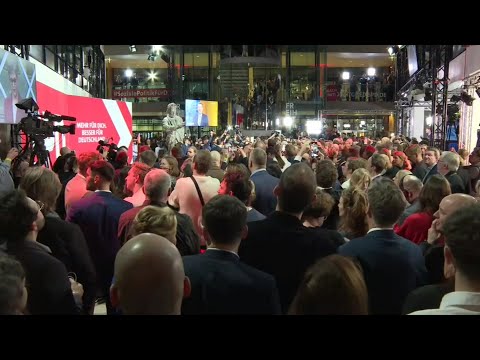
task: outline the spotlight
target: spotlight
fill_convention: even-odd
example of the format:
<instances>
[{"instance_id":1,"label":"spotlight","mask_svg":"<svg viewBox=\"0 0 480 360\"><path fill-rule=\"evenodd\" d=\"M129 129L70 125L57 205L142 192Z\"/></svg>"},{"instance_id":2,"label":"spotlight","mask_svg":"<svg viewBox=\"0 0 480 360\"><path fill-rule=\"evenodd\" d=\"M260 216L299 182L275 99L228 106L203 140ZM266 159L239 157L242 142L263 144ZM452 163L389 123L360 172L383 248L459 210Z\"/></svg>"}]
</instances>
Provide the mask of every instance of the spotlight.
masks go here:
<instances>
[{"instance_id":1,"label":"spotlight","mask_svg":"<svg viewBox=\"0 0 480 360\"><path fill-rule=\"evenodd\" d=\"M480 97L480 88L478 88L475 90L478 97Z\"/></svg>"},{"instance_id":2,"label":"spotlight","mask_svg":"<svg viewBox=\"0 0 480 360\"><path fill-rule=\"evenodd\" d=\"M152 62L156 60L156 55L154 54L149 54L147 59L148 61L152 61Z\"/></svg>"},{"instance_id":3,"label":"spotlight","mask_svg":"<svg viewBox=\"0 0 480 360\"><path fill-rule=\"evenodd\" d=\"M137 45L130 45L129 48L130 52L131 52L133 53L137 51L136 46Z\"/></svg>"},{"instance_id":4,"label":"spotlight","mask_svg":"<svg viewBox=\"0 0 480 360\"><path fill-rule=\"evenodd\" d=\"M450 100L452 102L456 103L460 101L461 101L461 97L456 95L453 95Z\"/></svg>"},{"instance_id":5,"label":"spotlight","mask_svg":"<svg viewBox=\"0 0 480 360\"><path fill-rule=\"evenodd\" d=\"M461 94L461 99L467 106L471 106L473 105L473 101L475 100L472 96L468 95L468 93L464 91Z\"/></svg>"}]
</instances>

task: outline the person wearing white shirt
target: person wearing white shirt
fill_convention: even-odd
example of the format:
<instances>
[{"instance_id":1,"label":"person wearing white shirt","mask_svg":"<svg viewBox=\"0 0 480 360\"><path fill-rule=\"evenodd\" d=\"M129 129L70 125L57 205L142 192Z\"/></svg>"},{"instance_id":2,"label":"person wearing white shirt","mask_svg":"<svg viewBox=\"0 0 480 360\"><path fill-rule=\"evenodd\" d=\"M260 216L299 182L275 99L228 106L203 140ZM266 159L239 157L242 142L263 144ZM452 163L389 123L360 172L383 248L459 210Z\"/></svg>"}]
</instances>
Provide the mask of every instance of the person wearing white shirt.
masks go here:
<instances>
[{"instance_id":1,"label":"person wearing white shirt","mask_svg":"<svg viewBox=\"0 0 480 360\"><path fill-rule=\"evenodd\" d=\"M444 257L445 255L444 270L447 278L449 274L454 274L455 280L455 288L454 292L449 293L444 296L440 305L439 309L422 310L411 313L411 315L480 315L480 234L478 230L480 227L480 204L461 208L452 214L446 221L441 230L445 236Z\"/></svg>"}]
</instances>

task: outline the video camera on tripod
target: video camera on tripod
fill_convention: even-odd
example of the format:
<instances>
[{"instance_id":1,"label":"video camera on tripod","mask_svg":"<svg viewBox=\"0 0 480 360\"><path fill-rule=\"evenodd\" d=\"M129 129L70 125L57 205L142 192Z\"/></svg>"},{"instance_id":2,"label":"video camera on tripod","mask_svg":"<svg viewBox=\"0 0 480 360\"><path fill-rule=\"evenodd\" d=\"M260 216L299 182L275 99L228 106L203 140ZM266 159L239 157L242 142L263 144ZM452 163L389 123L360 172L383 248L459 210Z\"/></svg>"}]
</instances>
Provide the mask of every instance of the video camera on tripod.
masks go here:
<instances>
[{"instance_id":1,"label":"video camera on tripod","mask_svg":"<svg viewBox=\"0 0 480 360\"><path fill-rule=\"evenodd\" d=\"M20 123L16 127L16 139L13 140L17 142L22 132L26 137L26 142L24 146L21 150L18 157L20 160L29 149L31 153L29 165L44 165L51 168L52 166L49 152L45 146L45 139L49 137L53 137L55 132L62 134L75 134L75 124L67 125L54 125L54 122L69 121L76 121L75 117L63 115L56 115L46 110L43 114L39 112L39 108L36 102L32 98L28 98L14 105L28 113L26 117L21 119ZM35 163L35 157L37 160Z\"/></svg>"}]
</instances>

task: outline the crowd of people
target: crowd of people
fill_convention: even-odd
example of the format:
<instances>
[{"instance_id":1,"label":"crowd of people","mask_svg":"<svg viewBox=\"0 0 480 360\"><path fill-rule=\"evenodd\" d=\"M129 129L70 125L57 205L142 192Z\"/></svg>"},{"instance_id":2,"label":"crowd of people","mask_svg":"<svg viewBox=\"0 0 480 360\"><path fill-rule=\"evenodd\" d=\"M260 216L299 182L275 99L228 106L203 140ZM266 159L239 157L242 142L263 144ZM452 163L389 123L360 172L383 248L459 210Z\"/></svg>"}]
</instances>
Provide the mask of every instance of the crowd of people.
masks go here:
<instances>
[{"instance_id":1,"label":"crowd of people","mask_svg":"<svg viewBox=\"0 0 480 360\"><path fill-rule=\"evenodd\" d=\"M442 152L426 143L403 137L370 139L362 137L315 139L308 137L289 139L277 133L255 139L244 138L241 133L225 131L198 139L187 138L167 151L152 141L139 146L136 158L130 160L126 149L120 148L113 159L94 151L75 154L65 147L53 168L28 167L14 183L10 167L18 152L12 148L0 168L0 314L93 314L96 304L104 301L109 315L240 314L480 314L480 237L477 226L480 218L480 149Z\"/></svg>"}]
</instances>

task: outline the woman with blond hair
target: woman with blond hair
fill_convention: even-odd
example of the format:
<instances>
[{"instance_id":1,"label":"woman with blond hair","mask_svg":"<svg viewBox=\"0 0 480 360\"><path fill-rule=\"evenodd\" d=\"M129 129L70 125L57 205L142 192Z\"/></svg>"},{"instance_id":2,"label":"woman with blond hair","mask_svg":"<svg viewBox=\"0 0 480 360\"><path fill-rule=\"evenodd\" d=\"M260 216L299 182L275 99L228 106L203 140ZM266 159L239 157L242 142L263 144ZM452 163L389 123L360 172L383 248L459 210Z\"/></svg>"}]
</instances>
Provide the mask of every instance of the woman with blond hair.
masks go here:
<instances>
[{"instance_id":1,"label":"woman with blond hair","mask_svg":"<svg viewBox=\"0 0 480 360\"><path fill-rule=\"evenodd\" d=\"M353 186L343 191L339 203L340 227L340 232L346 240L351 240L355 238L362 237L366 235L368 231L368 224L366 218L368 201L365 191L358 187Z\"/></svg>"},{"instance_id":2,"label":"woman with blond hair","mask_svg":"<svg viewBox=\"0 0 480 360\"><path fill-rule=\"evenodd\" d=\"M351 176L350 181L350 187L357 187L364 191L366 191L370 185L371 181L371 176L369 172L369 171L364 168L359 168L354 171Z\"/></svg>"},{"instance_id":3,"label":"woman with blond hair","mask_svg":"<svg viewBox=\"0 0 480 360\"><path fill-rule=\"evenodd\" d=\"M53 256L62 262L65 266L67 270L84 287L83 302L83 310L89 314L93 314L96 295L96 277L95 270L84 235L80 228L76 225L62 220L55 211L56 202L62 187L61 183L57 175L52 170L42 167L29 167L26 172L20 183L19 188L25 192L29 198L33 199L38 204L45 219L45 224L38 234L37 241L38 242L49 247Z\"/></svg>"},{"instance_id":4,"label":"woman with blond hair","mask_svg":"<svg viewBox=\"0 0 480 360\"><path fill-rule=\"evenodd\" d=\"M159 235L165 238L176 245L177 219L173 210L168 207L146 206L136 216L133 223L132 237L144 233L151 233Z\"/></svg>"}]
</instances>

